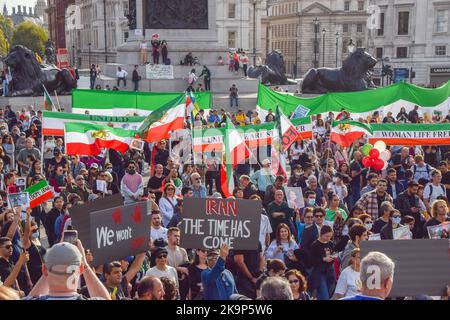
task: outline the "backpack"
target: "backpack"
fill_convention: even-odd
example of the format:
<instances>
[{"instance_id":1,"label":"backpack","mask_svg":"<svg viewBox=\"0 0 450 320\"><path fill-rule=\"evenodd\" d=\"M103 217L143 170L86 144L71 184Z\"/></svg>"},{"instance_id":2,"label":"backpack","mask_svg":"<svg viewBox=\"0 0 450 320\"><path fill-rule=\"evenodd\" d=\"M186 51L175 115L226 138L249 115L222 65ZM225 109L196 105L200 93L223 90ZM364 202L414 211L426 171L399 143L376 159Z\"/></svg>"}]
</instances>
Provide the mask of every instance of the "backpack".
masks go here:
<instances>
[{"instance_id":1,"label":"backpack","mask_svg":"<svg viewBox=\"0 0 450 320\"><path fill-rule=\"evenodd\" d=\"M430 200L433 193L434 188L433 187L432 183L429 183L428 186L430 189L430 196L429 194ZM445 196L446 194L446 190L444 185L442 184L440 184L440 186L444 193Z\"/></svg>"},{"instance_id":2,"label":"backpack","mask_svg":"<svg viewBox=\"0 0 450 320\"><path fill-rule=\"evenodd\" d=\"M430 166L427 164L425 165L428 176L430 172ZM414 169L413 171L415 175L417 169L417 165L415 163L414 165Z\"/></svg>"}]
</instances>

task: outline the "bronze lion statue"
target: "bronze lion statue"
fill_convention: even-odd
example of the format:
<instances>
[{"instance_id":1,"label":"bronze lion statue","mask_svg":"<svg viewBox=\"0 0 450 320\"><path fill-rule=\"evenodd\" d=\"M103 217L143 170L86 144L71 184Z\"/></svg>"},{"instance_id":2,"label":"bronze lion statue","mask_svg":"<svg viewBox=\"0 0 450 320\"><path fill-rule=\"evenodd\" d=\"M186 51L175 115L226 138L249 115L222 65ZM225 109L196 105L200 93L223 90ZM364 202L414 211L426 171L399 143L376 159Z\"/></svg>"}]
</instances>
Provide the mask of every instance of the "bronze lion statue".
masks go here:
<instances>
[{"instance_id":1,"label":"bronze lion statue","mask_svg":"<svg viewBox=\"0 0 450 320\"><path fill-rule=\"evenodd\" d=\"M368 81L368 72L374 68L377 63L377 60L362 48L358 48L357 50L344 60L341 68L325 68L311 69L304 75L301 90L302 88L302 93L321 94L329 92L346 92L367 90L371 85Z\"/></svg>"},{"instance_id":2,"label":"bronze lion statue","mask_svg":"<svg viewBox=\"0 0 450 320\"><path fill-rule=\"evenodd\" d=\"M285 74L285 69L283 56L279 51L274 50L266 56L266 65L256 66L250 66L248 70L248 76L255 79L260 78L262 83L266 85L285 85L289 83Z\"/></svg>"},{"instance_id":3,"label":"bronze lion statue","mask_svg":"<svg viewBox=\"0 0 450 320\"><path fill-rule=\"evenodd\" d=\"M61 70L51 65L40 65L36 59L34 53L26 47L19 45L11 49L4 62L10 68L12 77L11 88L11 96L35 96L43 94L45 86L49 93L55 91L59 94L70 94L72 90L77 87L77 82L73 77L69 70L65 69Z\"/></svg>"}]
</instances>

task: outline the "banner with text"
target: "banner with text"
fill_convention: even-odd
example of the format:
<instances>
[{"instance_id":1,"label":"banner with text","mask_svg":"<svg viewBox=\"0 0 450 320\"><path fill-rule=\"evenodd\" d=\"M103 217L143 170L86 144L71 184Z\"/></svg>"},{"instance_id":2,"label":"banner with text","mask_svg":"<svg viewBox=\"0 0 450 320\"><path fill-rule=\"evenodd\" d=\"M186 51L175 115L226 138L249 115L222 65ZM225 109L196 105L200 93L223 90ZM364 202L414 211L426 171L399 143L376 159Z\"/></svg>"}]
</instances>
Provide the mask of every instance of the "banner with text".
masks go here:
<instances>
[{"instance_id":1,"label":"banner with text","mask_svg":"<svg viewBox=\"0 0 450 320\"><path fill-rule=\"evenodd\" d=\"M183 219L180 226L181 232L181 245L185 248L193 248L218 249L224 244L229 245L231 249L240 250L256 250L258 246L262 205L260 201L248 200L222 199L197 199L189 198L184 200L183 207Z\"/></svg>"},{"instance_id":2,"label":"banner with text","mask_svg":"<svg viewBox=\"0 0 450 320\"><path fill-rule=\"evenodd\" d=\"M386 145L397 146L435 145L446 145L450 144L450 123L422 124L390 124L387 123L383 124L371 124L373 135L369 137L369 143L374 143L380 140L384 141Z\"/></svg>"},{"instance_id":3,"label":"banner with text","mask_svg":"<svg viewBox=\"0 0 450 320\"><path fill-rule=\"evenodd\" d=\"M147 202L139 202L134 204L93 212L90 215L90 248L94 257L94 265L100 265L109 262L122 259L128 256L139 254L147 250L150 233L149 232L150 218L147 214Z\"/></svg>"},{"instance_id":4,"label":"banner with text","mask_svg":"<svg viewBox=\"0 0 450 320\"><path fill-rule=\"evenodd\" d=\"M146 78L150 80L167 79L174 79L174 73L173 66L171 65L166 65L156 64L152 65L148 64L146 67Z\"/></svg>"}]
</instances>

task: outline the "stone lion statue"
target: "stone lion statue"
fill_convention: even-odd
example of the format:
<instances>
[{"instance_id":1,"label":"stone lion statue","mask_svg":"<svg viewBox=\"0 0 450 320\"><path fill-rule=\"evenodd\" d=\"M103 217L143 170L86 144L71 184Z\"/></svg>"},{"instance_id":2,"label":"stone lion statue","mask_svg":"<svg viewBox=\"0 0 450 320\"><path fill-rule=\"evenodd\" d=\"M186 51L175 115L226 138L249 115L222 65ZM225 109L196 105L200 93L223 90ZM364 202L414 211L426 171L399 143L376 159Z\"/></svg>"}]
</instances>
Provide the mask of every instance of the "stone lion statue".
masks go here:
<instances>
[{"instance_id":1,"label":"stone lion statue","mask_svg":"<svg viewBox=\"0 0 450 320\"><path fill-rule=\"evenodd\" d=\"M355 52L345 59L341 68L325 68L311 69L304 75L302 85L302 93L306 93L321 94L329 92L341 92L360 91L367 90L371 85L367 80L369 79L368 72L377 64L377 60L362 48L358 48Z\"/></svg>"},{"instance_id":2,"label":"stone lion statue","mask_svg":"<svg viewBox=\"0 0 450 320\"><path fill-rule=\"evenodd\" d=\"M283 57L281 53L275 50L266 56L266 65L262 65L258 64L257 66L250 66L248 70L248 76L251 78L261 78L261 83L268 85L285 85L289 83L285 75L285 70Z\"/></svg>"},{"instance_id":3,"label":"stone lion statue","mask_svg":"<svg viewBox=\"0 0 450 320\"><path fill-rule=\"evenodd\" d=\"M10 67L12 77L11 90L11 96L32 96L41 95L44 91L43 85L50 92L56 91L59 94L70 94L72 90L77 87L77 82L73 77L69 70L65 69L62 70L50 65L40 65L36 59L32 51L21 45L13 47L5 60L5 64Z\"/></svg>"}]
</instances>

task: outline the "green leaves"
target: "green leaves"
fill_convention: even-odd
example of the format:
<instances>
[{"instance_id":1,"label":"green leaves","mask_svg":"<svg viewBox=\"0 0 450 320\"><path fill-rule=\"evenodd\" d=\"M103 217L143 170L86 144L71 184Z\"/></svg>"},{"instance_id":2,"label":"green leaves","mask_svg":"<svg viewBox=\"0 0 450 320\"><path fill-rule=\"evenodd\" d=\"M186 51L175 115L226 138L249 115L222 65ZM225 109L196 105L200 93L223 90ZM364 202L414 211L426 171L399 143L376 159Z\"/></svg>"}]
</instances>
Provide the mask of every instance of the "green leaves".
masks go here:
<instances>
[{"instance_id":1,"label":"green leaves","mask_svg":"<svg viewBox=\"0 0 450 320\"><path fill-rule=\"evenodd\" d=\"M30 21L24 21L16 27L13 37L12 46L22 45L28 48L41 56L44 54L45 44L48 39L48 35L46 31L40 26L35 24Z\"/></svg>"}]
</instances>

